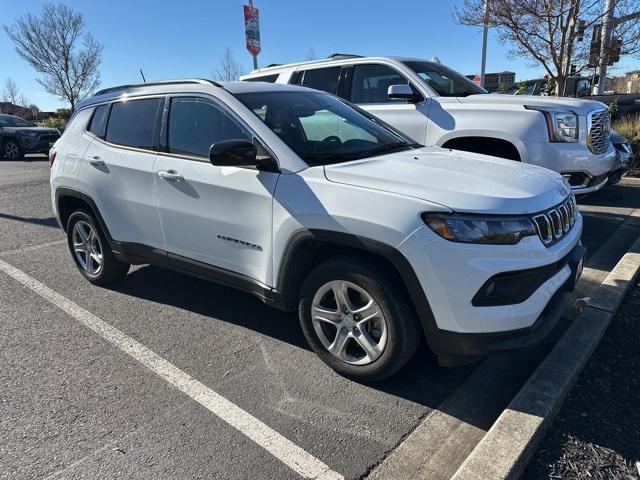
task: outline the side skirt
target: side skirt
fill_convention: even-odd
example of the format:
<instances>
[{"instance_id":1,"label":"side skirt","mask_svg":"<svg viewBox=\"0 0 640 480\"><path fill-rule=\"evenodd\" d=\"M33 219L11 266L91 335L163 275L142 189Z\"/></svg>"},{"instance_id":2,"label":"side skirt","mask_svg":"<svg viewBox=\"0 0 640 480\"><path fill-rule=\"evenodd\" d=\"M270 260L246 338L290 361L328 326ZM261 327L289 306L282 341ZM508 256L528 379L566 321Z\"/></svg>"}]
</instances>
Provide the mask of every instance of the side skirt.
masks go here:
<instances>
[{"instance_id":1,"label":"side skirt","mask_svg":"<svg viewBox=\"0 0 640 480\"><path fill-rule=\"evenodd\" d=\"M286 310L278 292L264 284L244 275L159 249L136 243L112 241L111 246L116 257L121 261L132 264L149 264L165 268L209 281L254 295L265 303L276 308Z\"/></svg>"}]
</instances>

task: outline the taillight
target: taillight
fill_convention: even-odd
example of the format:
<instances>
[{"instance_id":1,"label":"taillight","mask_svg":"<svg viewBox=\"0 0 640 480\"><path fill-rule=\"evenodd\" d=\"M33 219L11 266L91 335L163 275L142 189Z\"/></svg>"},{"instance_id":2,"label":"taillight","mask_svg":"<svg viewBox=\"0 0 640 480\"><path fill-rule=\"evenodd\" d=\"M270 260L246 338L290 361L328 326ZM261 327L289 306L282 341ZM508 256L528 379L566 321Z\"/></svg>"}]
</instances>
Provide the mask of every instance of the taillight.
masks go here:
<instances>
[{"instance_id":1,"label":"taillight","mask_svg":"<svg viewBox=\"0 0 640 480\"><path fill-rule=\"evenodd\" d=\"M52 167L55 161L56 155L57 152L53 151L50 151L49 156L49 166Z\"/></svg>"}]
</instances>

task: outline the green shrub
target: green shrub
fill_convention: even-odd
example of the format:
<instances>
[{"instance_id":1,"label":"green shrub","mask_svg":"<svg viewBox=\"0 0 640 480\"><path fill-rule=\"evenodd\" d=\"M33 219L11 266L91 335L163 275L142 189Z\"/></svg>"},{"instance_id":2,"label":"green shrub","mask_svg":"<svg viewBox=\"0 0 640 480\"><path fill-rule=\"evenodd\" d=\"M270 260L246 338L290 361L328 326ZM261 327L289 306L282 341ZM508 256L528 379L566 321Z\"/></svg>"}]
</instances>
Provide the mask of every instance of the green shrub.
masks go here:
<instances>
[{"instance_id":1,"label":"green shrub","mask_svg":"<svg viewBox=\"0 0 640 480\"><path fill-rule=\"evenodd\" d=\"M615 131L627 139L631 145L635 145L637 152L637 147L640 143L640 114L636 114L632 115L628 115L615 121L612 126Z\"/></svg>"},{"instance_id":2,"label":"green shrub","mask_svg":"<svg viewBox=\"0 0 640 480\"><path fill-rule=\"evenodd\" d=\"M53 128L58 130L62 133L66 126L66 120L60 117L52 116L38 123L41 127Z\"/></svg>"}]
</instances>

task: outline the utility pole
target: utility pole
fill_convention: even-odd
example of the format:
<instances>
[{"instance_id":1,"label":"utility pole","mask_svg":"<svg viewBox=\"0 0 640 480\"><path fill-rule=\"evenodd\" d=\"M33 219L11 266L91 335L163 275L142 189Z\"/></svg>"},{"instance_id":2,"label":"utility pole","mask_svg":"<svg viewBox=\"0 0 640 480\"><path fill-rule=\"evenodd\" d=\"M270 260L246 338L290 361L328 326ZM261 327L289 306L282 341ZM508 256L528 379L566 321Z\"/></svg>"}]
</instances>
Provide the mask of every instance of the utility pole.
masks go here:
<instances>
[{"instance_id":1,"label":"utility pole","mask_svg":"<svg viewBox=\"0 0 640 480\"><path fill-rule=\"evenodd\" d=\"M601 46L599 62L599 79L596 93L599 95L603 95L605 91L605 85L611 40L612 33L612 29L614 22L614 18L615 0L606 0L604 8L603 17L601 39Z\"/></svg>"},{"instance_id":2,"label":"utility pole","mask_svg":"<svg viewBox=\"0 0 640 480\"><path fill-rule=\"evenodd\" d=\"M481 62L480 85L483 89L485 85L486 54L487 48L488 25L489 15L488 8L489 0L484 0L484 11L483 20L484 24L483 31L482 57Z\"/></svg>"}]
</instances>

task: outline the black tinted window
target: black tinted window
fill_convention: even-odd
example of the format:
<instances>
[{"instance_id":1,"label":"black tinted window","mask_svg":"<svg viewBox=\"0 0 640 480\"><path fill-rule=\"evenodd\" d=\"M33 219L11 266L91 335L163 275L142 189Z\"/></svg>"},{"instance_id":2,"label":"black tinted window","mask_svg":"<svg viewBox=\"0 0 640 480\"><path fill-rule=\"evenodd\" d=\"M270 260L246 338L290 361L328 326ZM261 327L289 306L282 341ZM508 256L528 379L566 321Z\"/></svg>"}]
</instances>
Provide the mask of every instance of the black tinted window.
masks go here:
<instances>
[{"instance_id":1,"label":"black tinted window","mask_svg":"<svg viewBox=\"0 0 640 480\"><path fill-rule=\"evenodd\" d=\"M474 94L483 94L488 93L484 89L475 84L470 80L457 72L449 68L437 63L414 61L409 61L404 63L415 72L426 83L441 96L458 97L462 97Z\"/></svg>"},{"instance_id":2,"label":"black tinted window","mask_svg":"<svg viewBox=\"0 0 640 480\"><path fill-rule=\"evenodd\" d=\"M277 74L273 74L275 75L269 75L245 79L244 81L256 82L260 82L275 83L279 75Z\"/></svg>"},{"instance_id":3,"label":"black tinted window","mask_svg":"<svg viewBox=\"0 0 640 480\"><path fill-rule=\"evenodd\" d=\"M114 103L112 107L108 122L106 134L106 140L110 142L133 147L151 149L153 144L153 135L160 99L154 98L155 99L132 100Z\"/></svg>"},{"instance_id":4,"label":"black tinted window","mask_svg":"<svg viewBox=\"0 0 640 480\"><path fill-rule=\"evenodd\" d=\"M341 67L333 67L331 68L308 70L304 72L303 76L299 84L311 88L328 92L328 93L337 94L339 76L340 76Z\"/></svg>"},{"instance_id":5,"label":"black tinted window","mask_svg":"<svg viewBox=\"0 0 640 480\"><path fill-rule=\"evenodd\" d=\"M91 120L87 129L89 131L95 135L102 138L104 137L106 123L109 105L100 105L95 109Z\"/></svg>"},{"instance_id":6,"label":"black tinted window","mask_svg":"<svg viewBox=\"0 0 640 480\"><path fill-rule=\"evenodd\" d=\"M388 98L388 87L392 85L401 84L408 84L408 80L394 69L386 65L374 64L366 64L364 65L355 65L353 72L353 77L351 91L351 101L358 104L397 103L406 103L406 100Z\"/></svg>"},{"instance_id":7,"label":"black tinted window","mask_svg":"<svg viewBox=\"0 0 640 480\"><path fill-rule=\"evenodd\" d=\"M173 153L185 154L208 158L211 145L222 140L241 139L252 140L252 135L248 132L216 104L212 101L204 98L189 97L172 98L169 115L168 136L168 143L169 151Z\"/></svg>"}]
</instances>

